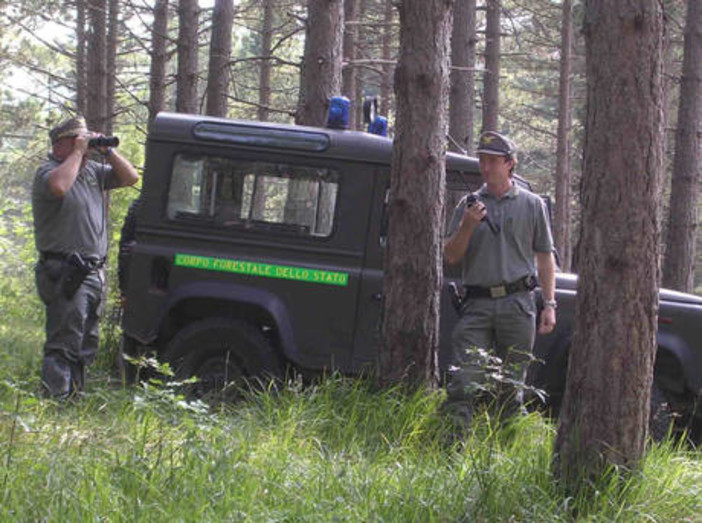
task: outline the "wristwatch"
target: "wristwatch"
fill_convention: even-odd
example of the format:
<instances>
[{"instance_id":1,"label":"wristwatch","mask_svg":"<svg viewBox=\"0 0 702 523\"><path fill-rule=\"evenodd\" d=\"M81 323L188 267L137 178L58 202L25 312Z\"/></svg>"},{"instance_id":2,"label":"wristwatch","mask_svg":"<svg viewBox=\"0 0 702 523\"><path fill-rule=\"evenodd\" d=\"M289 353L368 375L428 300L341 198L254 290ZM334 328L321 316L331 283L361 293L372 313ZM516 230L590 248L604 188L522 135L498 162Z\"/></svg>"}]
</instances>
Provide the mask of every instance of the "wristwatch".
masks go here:
<instances>
[{"instance_id":1,"label":"wristwatch","mask_svg":"<svg viewBox=\"0 0 702 523\"><path fill-rule=\"evenodd\" d=\"M551 308L555 310L557 307L557 303L555 299L549 299L551 300L545 299L543 301L543 305L545 308L547 307Z\"/></svg>"}]
</instances>

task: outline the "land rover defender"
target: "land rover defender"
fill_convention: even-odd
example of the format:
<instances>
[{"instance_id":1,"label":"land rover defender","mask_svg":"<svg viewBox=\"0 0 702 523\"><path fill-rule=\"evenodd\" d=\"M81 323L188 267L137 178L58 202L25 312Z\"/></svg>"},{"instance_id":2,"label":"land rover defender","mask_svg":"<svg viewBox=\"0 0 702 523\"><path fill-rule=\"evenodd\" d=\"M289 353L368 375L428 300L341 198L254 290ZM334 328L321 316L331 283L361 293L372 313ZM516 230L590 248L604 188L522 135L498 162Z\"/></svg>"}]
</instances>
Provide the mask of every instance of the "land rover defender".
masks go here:
<instances>
[{"instance_id":1,"label":"land rover defender","mask_svg":"<svg viewBox=\"0 0 702 523\"><path fill-rule=\"evenodd\" d=\"M289 365L303 373L331 369L354 375L375 364L377 358L392 140L368 133L257 122L236 121L202 116L160 113L149 129L143 187L138 206L129 215L120 255L120 282L124 296L123 347L128 355L152 351L175 368L179 376L198 375L203 392L244 376L280 375ZM702 409L695 409L702 395L702 298L662 289L653 397L656 409L666 404L679 414L679 422L699 434ZM531 370L529 381L548 392L548 408L557 413L564 388L577 282L575 275L557 274L558 324L554 333L537 338L535 353L544 362ZM448 193L455 195L475 190L482 184L476 159L448 152L446 160ZM445 371L450 355L450 332L457 318L447 291L442 289L440 367ZM444 286L459 279L459 268L446 268ZM529 187L525 180L517 177L517 183Z\"/></svg>"}]
</instances>

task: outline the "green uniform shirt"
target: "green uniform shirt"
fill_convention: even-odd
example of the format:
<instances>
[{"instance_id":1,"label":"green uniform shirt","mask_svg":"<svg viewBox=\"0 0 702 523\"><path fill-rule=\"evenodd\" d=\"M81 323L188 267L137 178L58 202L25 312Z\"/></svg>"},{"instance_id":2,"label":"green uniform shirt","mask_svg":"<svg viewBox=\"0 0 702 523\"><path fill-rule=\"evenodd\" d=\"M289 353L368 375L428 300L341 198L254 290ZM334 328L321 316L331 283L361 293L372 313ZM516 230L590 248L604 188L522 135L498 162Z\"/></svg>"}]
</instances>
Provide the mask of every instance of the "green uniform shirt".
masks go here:
<instances>
[{"instance_id":1,"label":"green uniform shirt","mask_svg":"<svg viewBox=\"0 0 702 523\"><path fill-rule=\"evenodd\" d=\"M80 171L73 185L63 197L58 197L52 194L48 182L50 172L61 164L53 155L49 155L49 160L40 166L35 175L32 192L32 200L36 247L39 252L47 251L66 254L77 252L84 256L105 257L107 248L106 221L104 206L104 190L115 188L118 184L111 166L88 160Z\"/></svg>"},{"instance_id":2,"label":"green uniform shirt","mask_svg":"<svg viewBox=\"0 0 702 523\"><path fill-rule=\"evenodd\" d=\"M487 214L499 230L496 235L484 220L474 231L462 262L462 275L464 285L491 286L513 282L529 275L536 275L535 253L540 252L553 252L553 242L546 208L542 198L515 184L503 197L498 199L489 193L485 184L477 193L478 197L486 205ZM448 235L453 235L458 228L464 215L466 202L464 198L458 205L454 213Z\"/></svg>"}]
</instances>

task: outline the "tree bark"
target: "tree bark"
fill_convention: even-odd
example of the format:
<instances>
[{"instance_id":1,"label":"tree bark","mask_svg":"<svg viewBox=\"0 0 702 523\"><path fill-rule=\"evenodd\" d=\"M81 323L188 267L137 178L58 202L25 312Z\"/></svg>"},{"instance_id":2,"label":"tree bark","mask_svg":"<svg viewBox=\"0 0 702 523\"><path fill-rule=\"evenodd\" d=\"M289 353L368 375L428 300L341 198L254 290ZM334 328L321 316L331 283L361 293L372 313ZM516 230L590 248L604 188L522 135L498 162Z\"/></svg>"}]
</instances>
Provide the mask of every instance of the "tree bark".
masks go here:
<instances>
[{"instance_id":1,"label":"tree bark","mask_svg":"<svg viewBox=\"0 0 702 523\"><path fill-rule=\"evenodd\" d=\"M149 111L149 121L153 120L159 112L165 110L166 72L166 67L168 59L167 54L168 10L168 0L156 0L154 8L154 16L152 30L152 45L150 71L150 97L148 105Z\"/></svg>"},{"instance_id":2,"label":"tree bark","mask_svg":"<svg viewBox=\"0 0 702 523\"><path fill-rule=\"evenodd\" d=\"M383 61L379 109L379 113L387 117L390 114L392 105L391 102L393 76L394 66L390 63L392 58L392 41L393 31L394 9L392 0L384 0L384 24L382 36L382 59Z\"/></svg>"},{"instance_id":3,"label":"tree bark","mask_svg":"<svg viewBox=\"0 0 702 523\"><path fill-rule=\"evenodd\" d=\"M106 42L106 0L89 0L87 4L87 15L89 26L86 57L87 75L87 93L85 118L90 130L98 132L105 132L107 104L107 65Z\"/></svg>"},{"instance_id":4,"label":"tree bark","mask_svg":"<svg viewBox=\"0 0 702 523\"><path fill-rule=\"evenodd\" d=\"M470 154L473 149L474 101L476 30L475 26L476 0L456 0L454 11L451 46L450 97L449 130L449 150Z\"/></svg>"},{"instance_id":5,"label":"tree bark","mask_svg":"<svg viewBox=\"0 0 702 523\"><path fill-rule=\"evenodd\" d=\"M84 0L76 0L76 9L77 13L76 18L76 108L78 113L84 115L87 109L86 62L86 37L85 33L86 19L86 8Z\"/></svg>"},{"instance_id":6,"label":"tree bark","mask_svg":"<svg viewBox=\"0 0 702 523\"><path fill-rule=\"evenodd\" d=\"M197 114L199 109L198 98L198 27L199 11L198 0L179 0L178 8L179 24L178 45L178 62L176 108L176 112Z\"/></svg>"},{"instance_id":7,"label":"tree bark","mask_svg":"<svg viewBox=\"0 0 702 523\"><path fill-rule=\"evenodd\" d=\"M453 10L453 0L406 0L400 4L400 56L395 72L395 88L397 108L397 122L391 173L389 211L389 232L385 263L382 339L380 378L384 383L435 384L438 379L439 301L442 276L442 220L445 192L445 149L448 126L446 110L449 87L449 44Z\"/></svg>"},{"instance_id":8,"label":"tree bark","mask_svg":"<svg viewBox=\"0 0 702 523\"><path fill-rule=\"evenodd\" d=\"M207 97L206 114L212 116L226 117L228 108L227 99L230 81L230 66L232 42L232 32L234 13L234 5L233 0L216 0L213 11L207 87Z\"/></svg>"},{"instance_id":9,"label":"tree bark","mask_svg":"<svg viewBox=\"0 0 702 523\"><path fill-rule=\"evenodd\" d=\"M261 33L261 54L262 58L259 63L259 104L257 112L258 121L264 121L268 120L269 114L269 108L271 101L271 60L270 60L272 41L273 11L273 0L263 0L263 17Z\"/></svg>"},{"instance_id":10,"label":"tree bark","mask_svg":"<svg viewBox=\"0 0 702 523\"><path fill-rule=\"evenodd\" d=\"M571 110L570 81L572 46L572 0L563 0L562 11L560 73L559 82L559 111L557 137L556 170L555 175L555 206L553 232L555 245L559 255L560 266L565 272L570 272L572 257L571 248L571 186L572 180L570 160L570 134L572 118Z\"/></svg>"},{"instance_id":11,"label":"tree bark","mask_svg":"<svg viewBox=\"0 0 702 523\"><path fill-rule=\"evenodd\" d=\"M259 63L259 105L257 111L258 121L267 121L269 116L269 108L271 101L271 62L270 58L272 45L273 9L273 0L264 0L263 7L263 17L261 33L261 54L262 58ZM256 176L252 196L252 201L251 218L258 220L264 219L266 189L265 178L261 176Z\"/></svg>"},{"instance_id":12,"label":"tree bark","mask_svg":"<svg viewBox=\"0 0 702 523\"><path fill-rule=\"evenodd\" d=\"M499 92L501 32L500 24L501 14L501 0L486 0L486 32L485 55L485 68L483 84L483 114L482 131L498 130Z\"/></svg>"},{"instance_id":13,"label":"tree bark","mask_svg":"<svg viewBox=\"0 0 702 523\"><path fill-rule=\"evenodd\" d=\"M575 321L566 388L556 442L555 474L573 489L611 464L627 467L634 467L642 457L647 432L656 338L659 268L660 219L659 214L662 162L662 60L663 20L660 2L656 0L618 1L586 0L584 30L586 41L587 79L587 115L582 188L582 236L579 246L580 275L575 312Z\"/></svg>"},{"instance_id":14,"label":"tree bark","mask_svg":"<svg viewBox=\"0 0 702 523\"><path fill-rule=\"evenodd\" d=\"M119 0L109 0L107 33L106 61L107 65L106 80L106 92L105 127L104 131L106 135L113 135L115 111L115 97L117 66L117 56L119 25L119 17L120 5Z\"/></svg>"},{"instance_id":15,"label":"tree bark","mask_svg":"<svg viewBox=\"0 0 702 523\"><path fill-rule=\"evenodd\" d=\"M702 0L688 0L685 28L683 66L680 91L670 203L670 209L663 275L663 286L686 292L692 292L694 285L694 267L699 210L698 206L700 170L699 160L701 107L702 101Z\"/></svg>"},{"instance_id":16,"label":"tree bark","mask_svg":"<svg viewBox=\"0 0 702 523\"><path fill-rule=\"evenodd\" d=\"M295 120L298 125L325 126L329 98L341 93L342 47L343 33L343 0L308 0L308 14L306 24L306 33L300 90L300 100Z\"/></svg>"},{"instance_id":17,"label":"tree bark","mask_svg":"<svg viewBox=\"0 0 702 523\"><path fill-rule=\"evenodd\" d=\"M344 63L342 71L342 94L351 100L352 102L349 118L349 128L353 130L357 128L355 107L362 104L362 100L356 97L356 70L351 64L356 56L356 38L358 30L357 26L349 23L357 21L357 0L344 0L344 15L345 25L343 40L343 51Z\"/></svg>"},{"instance_id":18,"label":"tree bark","mask_svg":"<svg viewBox=\"0 0 702 523\"><path fill-rule=\"evenodd\" d=\"M296 124L325 127L329 97L341 94L341 86L343 25L343 0L308 0L308 14L306 24L305 52L302 69L300 91L300 102L295 120ZM308 191L317 191L313 184L292 181L289 186L285 210L286 222L299 223L315 223L316 215L314 208L307 205L313 195ZM322 216L330 216L325 210L333 203L330 194L325 192L320 198L319 208Z\"/></svg>"}]
</instances>

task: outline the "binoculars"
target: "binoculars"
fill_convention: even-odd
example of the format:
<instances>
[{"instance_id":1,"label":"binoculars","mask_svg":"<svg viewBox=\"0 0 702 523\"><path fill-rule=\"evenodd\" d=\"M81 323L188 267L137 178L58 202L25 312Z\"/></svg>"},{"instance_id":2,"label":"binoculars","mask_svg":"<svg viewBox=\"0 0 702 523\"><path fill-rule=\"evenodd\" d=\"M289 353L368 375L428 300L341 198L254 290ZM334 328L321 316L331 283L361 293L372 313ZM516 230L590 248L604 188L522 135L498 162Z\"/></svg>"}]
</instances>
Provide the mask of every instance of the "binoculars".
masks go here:
<instances>
[{"instance_id":1,"label":"binoculars","mask_svg":"<svg viewBox=\"0 0 702 523\"><path fill-rule=\"evenodd\" d=\"M119 144L119 138L115 136L100 136L98 137L90 138L87 145L91 148L100 147L117 147Z\"/></svg>"}]
</instances>

